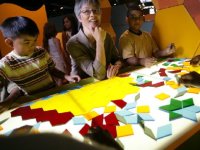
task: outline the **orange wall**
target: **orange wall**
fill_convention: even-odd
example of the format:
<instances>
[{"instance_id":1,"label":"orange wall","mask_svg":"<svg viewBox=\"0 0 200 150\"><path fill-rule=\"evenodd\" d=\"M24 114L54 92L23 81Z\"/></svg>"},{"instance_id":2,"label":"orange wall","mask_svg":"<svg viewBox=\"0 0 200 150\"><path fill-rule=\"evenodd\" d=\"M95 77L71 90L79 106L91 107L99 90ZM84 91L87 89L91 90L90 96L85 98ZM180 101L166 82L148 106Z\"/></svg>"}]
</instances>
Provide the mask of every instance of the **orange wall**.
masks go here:
<instances>
[{"instance_id":1,"label":"orange wall","mask_svg":"<svg viewBox=\"0 0 200 150\"><path fill-rule=\"evenodd\" d=\"M45 7L44 5L39 9L36 11L30 11L23 8L19 6L12 4L1 4L0 7L0 23L8 17L17 16L25 16L30 18L35 21L39 29L40 33L39 37L38 38L38 45L42 45L43 26L47 21L47 17ZM4 42L4 39L1 33L0 34L0 50L3 56L7 54L7 53L11 51L11 47L10 49Z\"/></svg>"},{"instance_id":2,"label":"orange wall","mask_svg":"<svg viewBox=\"0 0 200 150\"><path fill-rule=\"evenodd\" d=\"M105 30L110 34L114 41L116 40L116 35L112 27L111 22L111 6L108 0L101 0L102 17L102 23L101 25L104 30Z\"/></svg>"}]
</instances>

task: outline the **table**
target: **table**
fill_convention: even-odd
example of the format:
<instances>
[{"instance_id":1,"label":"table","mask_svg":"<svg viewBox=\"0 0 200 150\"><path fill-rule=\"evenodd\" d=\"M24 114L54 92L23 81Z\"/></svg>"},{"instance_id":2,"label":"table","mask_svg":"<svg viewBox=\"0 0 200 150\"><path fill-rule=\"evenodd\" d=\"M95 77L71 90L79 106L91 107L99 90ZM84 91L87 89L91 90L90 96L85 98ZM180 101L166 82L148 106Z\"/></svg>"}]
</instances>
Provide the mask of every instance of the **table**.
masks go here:
<instances>
[{"instance_id":1,"label":"table","mask_svg":"<svg viewBox=\"0 0 200 150\"><path fill-rule=\"evenodd\" d=\"M171 99L177 95L177 83L177 75L183 73L190 71L191 67L188 63L188 59L170 59L160 63L149 68L144 68L130 72L129 76L132 80L130 84L126 77L118 78L114 78L112 82L108 81L103 81L97 82L92 78L82 81L78 84L67 85L63 87L57 89L51 90L46 93L41 93L35 96L27 98L21 98L21 103L29 99L35 99L38 97L42 97L56 93L61 92L60 94L64 94L61 91L68 89L73 88L78 86L78 89L73 89L78 92L88 86L100 88L97 90L106 90L101 88L101 84L106 87L107 82L111 86L107 86L109 90L113 92L111 96L110 94L102 96L105 98L109 97L111 98L115 97L114 92L112 89L112 84L110 83L114 83L113 85L119 85L118 89L120 89L120 81L121 87L131 88L134 92L128 94L122 98L122 101L128 103L135 103L135 107L132 107L128 110L134 114L130 114L139 116L141 114L137 111L141 111L145 114L147 114L154 119L151 121L142 121L138 123L129 124L133 130L133 135L121 135L117 138L124 146L124 150L140 149L172 149L176 147L181 144L200 129L199 121L200 117L200 113L195 113L196 121L190 119L182 118L175 119L171 121L169 119L169 113L165 111L161 110L160 106L169 105ZM0 115L0 122L8 117L8 120L1 125L4 129L0 131L0 134L8 134L14 129L27 125L35 126L40 132L48 132L63 133L66 129L76 138L80 140L84 140L83 139L82 135L78 132L83 128L84 124L78 125L74 125L73 119L70 119L67 123L60 125L54 126L48 121L38 123L35 118L24 120L22 120L21 116L11 117L11 112L16 109L12 109L5 112ZM153 125L161 125L159 126L168 125L167 131L171 129L171 135L161 138L156 140L144 133L145 128L140 125L146 125L146 127L150 127ZM192 98L195 106L200 106L200 97L199 93L191 93L185 92L182 96L178 96L175 100L182 101L186 99ZM105 113L105 107L101 105L101 107L93 109L89 112L94 111L99 114L103 114L105 118L109 113ZM154 96L159 94L164 93L171 96L163 100L160 100ZM40 99L33 102L23 105L23 107L34 106L38 102L46 101ZM117 118L120 126L126 126L127 124L123 124L119 116ZM155 83L165 82L163 86L157 87L152 86L157 84ZM116 106L113 102L108 102L105 106ZM117 106L115 110L115 113L124 109ZM131 87L136 84L140 89L138 91ZM85 119L87 124L90 125L92 124L92 120ZM146 106L149 110L144 109L140 110L141 106ZM20 104L16 102L12 107ZM124 92L120 93L126 92L126 89L121 89ZM100 93L99 96L106 94L104 93ZM122 82L126 82L130 85L125 84L122 83ZM99 94L94 93L95 97ZM79 115L79 117L83 117L83 115ZM105 119L102 123L105 124ZM166 76L162 74L165 72ZM139 93L140 97L137 97ZM151 84L148 82L151 81ZM48 98L45 99L48 101ZM168 78L167 80L166 75ZM166 81L169 80L170 82Z\"/></svg>"}]
</instances>

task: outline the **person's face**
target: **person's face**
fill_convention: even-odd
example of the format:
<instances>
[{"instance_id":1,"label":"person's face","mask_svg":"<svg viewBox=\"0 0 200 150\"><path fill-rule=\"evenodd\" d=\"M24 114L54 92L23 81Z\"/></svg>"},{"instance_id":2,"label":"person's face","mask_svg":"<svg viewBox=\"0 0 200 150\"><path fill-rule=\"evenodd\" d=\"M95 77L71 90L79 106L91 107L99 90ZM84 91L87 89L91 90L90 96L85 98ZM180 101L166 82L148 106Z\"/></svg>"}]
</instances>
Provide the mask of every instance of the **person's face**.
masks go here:
<instances>
[{"instance_id":1,"label":"person's face","mask_svg":"<svg viewBox=\"0 0 200 150\"><path fill-rule=\"evenodd\" d=\"M133 30L135 31L139 31L143 23L144 19L143 15L141 14L143 13L137 10L132 10L129 15L128 18L129 27Z\"/></svg>"},{"instance_id":2,"label":"person's face","mask_svg":"<svg viewBox=\"0 0 200 150\"><path fill-rule=\"evenodd\" d=\"M82 23L83 27L89 29L89 30L93 30L97 27L100 26L101 20L101 9L94 6L95 5L88 4L84 4L81 9L80 11L79 18L78 18L81 23Z\"/></svg>"},{"instance_id":3,"label":"person's face","mask_svg":"<svg viewBox=\"0 0 200 150\"><path fill-rule=\"evenodd\" d=\"M23 35L19 37L11 41L13 41L13 47L15 51L16 51L18 55L25 56L27 56L33 53L36 46L37 38L37 36L33 37L34 36Z\"/></svg>"},{"instance_id":4,"label":"person's face","mask_svg":"<svg viewBox=\"0 0 200 150\"><path fill-rule=\"evenodd\" d=\"M67 30L71 29L71 21L66 17L64 20L64 25Z\"/></svg>"}]
</instances>

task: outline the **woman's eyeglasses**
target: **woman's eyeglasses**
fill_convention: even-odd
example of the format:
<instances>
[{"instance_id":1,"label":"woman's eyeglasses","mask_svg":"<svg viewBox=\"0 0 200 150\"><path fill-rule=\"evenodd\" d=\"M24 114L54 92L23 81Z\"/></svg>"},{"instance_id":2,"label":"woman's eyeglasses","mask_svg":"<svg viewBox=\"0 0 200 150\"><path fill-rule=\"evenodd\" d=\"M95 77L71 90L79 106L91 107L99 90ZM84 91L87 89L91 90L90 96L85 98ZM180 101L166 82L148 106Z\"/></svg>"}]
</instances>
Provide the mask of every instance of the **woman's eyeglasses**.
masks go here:
<instances>
[{"instance_id":1,"label":"woman's eyeglasses","mask_svg":"<svg viewBox=\"0 0 200 150\"><path fill-rule=\"evenodd\" d=\"M84 10L81 10L80 13L82 13L88 16L92 13L95 14L100 14L101 13L101 9L88 9Z\"/></svg>"}]
</instances>

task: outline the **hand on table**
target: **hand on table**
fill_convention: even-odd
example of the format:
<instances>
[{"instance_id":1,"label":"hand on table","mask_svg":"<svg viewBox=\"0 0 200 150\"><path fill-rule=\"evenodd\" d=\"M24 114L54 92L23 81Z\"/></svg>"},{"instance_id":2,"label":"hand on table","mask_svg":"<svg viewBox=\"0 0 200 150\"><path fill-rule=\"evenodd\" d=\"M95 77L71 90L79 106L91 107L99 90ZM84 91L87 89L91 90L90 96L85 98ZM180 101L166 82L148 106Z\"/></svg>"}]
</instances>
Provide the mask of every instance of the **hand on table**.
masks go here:
<instances>
[{"instance_id":1,"label":"hand on table","mask_svg":"<svg viewBox=\"0 0 200 150\"><path fill-rule=\"evenodd\" d=\"M67 81L75 83L75 82L79 82L81 79L78 75L74 75L70 76L69 75L65 75L64 77Z\"/></svg>"},{"instance_id":2,"label":"hand on table","mask_svg":"<svg viewBox=\"0 0 200 150\"><path fill-rule=\"evenodd\" d=\"M140 63L141 65L146 67L150 67L155 64L157 63L157 59L152 57L148 57L150 58L142 58L140 59Z\"/></svg>"},{"instance_id":3,"label":"hand on table","mask_svg":"<svg viewBox=\"0 0 200 150\"><path fill-rule=\"evenodd\" d=\"M200 55L199 55L195 56L195 57L191 59L190 64L193 65L199 65L200 63Z\"/></svg>"},{"instance_id":4,"label":"hand on table","mask_svg":"<svg viewBox=\"0 0 200 150\"><path fill-rule=\"evenodd\" d=\"M179 85L181 83L186 85L187 86L191 86L200 87L200 74L199 74L196 72L191 72L189 73L184 75L183 74L179 80Z\"/></svg>"},{"instance_id":5,"label":"hand on table","mask_svg":"<svg viewBox=\"0 0 200 150\"><path fill-rule=\"evenodd\" d=\"M116 65L112 65L110 64L107 70L107 78L111 78L117 75L121 66L117 64Z\"/></svg>"}]
</instances>

